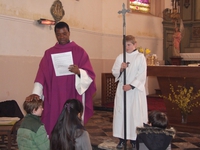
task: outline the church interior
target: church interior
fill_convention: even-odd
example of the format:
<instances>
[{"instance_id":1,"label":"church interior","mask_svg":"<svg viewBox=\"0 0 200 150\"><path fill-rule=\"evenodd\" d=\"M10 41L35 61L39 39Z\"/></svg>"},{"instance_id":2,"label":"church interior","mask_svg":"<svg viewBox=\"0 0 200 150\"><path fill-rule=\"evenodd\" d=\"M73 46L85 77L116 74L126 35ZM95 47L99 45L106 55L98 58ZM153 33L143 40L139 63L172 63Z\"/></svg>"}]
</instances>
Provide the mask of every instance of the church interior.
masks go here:
<instances>
[{"instance_id":1,"label":"church interior","mask_svg":"<svg viewBox=\"0 0 200 150\"><path fill-rule=\"evenodd\" d=\"M169 100L169 94L173 93L170 87L180 92L179 87L188 92L193 96L191 92L198 92L200 89L200 80L199 76L200 70L200 0L116 0L64 0L38 0L32 1L0 0L0 34L1 38L0 43L0 102L8 100L16 100L23 114L25 114L22 106L25 99L32 91L35 77L40 61L44 54L45 50L52 46L57 42L54 32L54 23L60 21L64 21L68 23L70 28L70 40L74 41L83 47L88 54L96 76L95 80L97 91L93 97L94 115L85 126L89 133L92 145L94 150L115 149L119 139L112 137L113 106L116 87L117 86L112 75L111 70L116 57L123 52L123 35L134 35L137 40L137 46L145 56L147 60L147 75L146 90L148 107L148 111L155 110L159 110L164 112L168 115L170 126L175 128L177 131L176 137L172 140L172 150L196 150L200 149L200 121L197 116L200 114L200 97L194 98L195 105L187 116L187 122L183 122L181 113L176 109L173 109L176 105ZM0 150L7 150L9 143L7 138L2 138L5 133L0 127ZM55 16L52 9L54 2L61 2L62 6L56 14L60 14L61 9L61 15ZM181 34L180 40L178 44L178 50L174 45L176 27ZM8 149L18 150L16 141L12 141ZM124 14L118 13L124 9L129 10ZM129 143L127 149L131 149Z\"/></svg>"}]
</instances>

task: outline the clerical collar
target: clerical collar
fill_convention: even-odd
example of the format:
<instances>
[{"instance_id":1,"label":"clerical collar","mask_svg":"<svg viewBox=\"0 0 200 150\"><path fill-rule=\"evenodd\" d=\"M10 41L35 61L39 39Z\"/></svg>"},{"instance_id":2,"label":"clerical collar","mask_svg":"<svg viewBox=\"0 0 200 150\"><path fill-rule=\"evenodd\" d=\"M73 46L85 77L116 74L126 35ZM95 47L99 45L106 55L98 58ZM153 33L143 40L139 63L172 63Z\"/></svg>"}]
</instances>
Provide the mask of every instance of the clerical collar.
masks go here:
<instances>
[{"instance_id":1,"label":"clerical collar","mask_svg":"<svg viewBox=\"0 0 200 150\"><path fill-rule=\"evenodd\" d=\"M138 49L134 49L131 53L136 51Z\"/></svg>"}]
</instances>

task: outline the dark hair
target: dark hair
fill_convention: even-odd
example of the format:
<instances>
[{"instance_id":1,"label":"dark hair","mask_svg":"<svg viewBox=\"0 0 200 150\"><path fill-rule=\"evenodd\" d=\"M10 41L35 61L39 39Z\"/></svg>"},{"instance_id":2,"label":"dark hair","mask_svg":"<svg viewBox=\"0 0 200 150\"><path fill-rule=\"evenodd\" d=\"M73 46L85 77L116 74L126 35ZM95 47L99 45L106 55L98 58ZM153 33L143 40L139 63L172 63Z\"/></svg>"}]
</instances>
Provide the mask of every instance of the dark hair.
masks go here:
<instances>
[{"instance_id":1,"label":"dark hair","mask_svg":"<svg viewBox=\"0 0 200 150\"><path fill-rule=\"evenodd\" d=\"M66 101L63 107L63 109L51 133L50 140L50 150L75 150L75 139L80 136L82 135L84 128L82 124L82 120L78 117L79 112L82 116L83 110L83 106L81 102L79 100L75 99L70 99Z\"/></svg>"},{"instance_id":2,"label":"dark hair","mask_svg":"<svg viewBox=\"0 0 200 150\"><path fill-rule=\"evenodd\" d=\"M35 108L36 111L39 107L40 106L44 105L43 104L43 103L42 99L37 100L37 99L34 98L30 101L24 101L23 106L23 107L27 114L31 114Z\"/></svg>"},{"instance_id":3,"label":"dark hair","mask_svg":"<svg viewBox=\"0 0 200 150\"><path fill-rule=\"evenodd\" d=\"M168 123L168 119L166 114L162 112L155 110L156 111L151 111L148 116L148 121L149 119L148 123L151 123L153 127L158 127L164 129L167 127Z\"/></svg>"},{"instance_id":4,"label":"dark hair","mask_svg":"<svg viewBox=\"0 0 200 150\"><path fill-rule=\"evenodd\" d=\"M56 33L56 29L67 28L67 29L70 33L69 25L67 23L63 22L59 22L55 25L54 30L55 34Z\"/></svg>"}]
</instances>

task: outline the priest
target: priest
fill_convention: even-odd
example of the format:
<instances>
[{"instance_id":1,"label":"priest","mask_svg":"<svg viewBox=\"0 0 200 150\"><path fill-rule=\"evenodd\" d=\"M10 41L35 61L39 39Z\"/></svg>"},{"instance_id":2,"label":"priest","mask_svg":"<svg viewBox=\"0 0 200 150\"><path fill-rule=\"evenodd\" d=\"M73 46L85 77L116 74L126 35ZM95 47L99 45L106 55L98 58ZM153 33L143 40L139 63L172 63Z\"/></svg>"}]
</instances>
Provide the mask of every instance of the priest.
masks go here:
<instances>
[{"instance_id":1,"label":"priest","mask_svg":"<svg viewBox=\"0 0 200 150\"><path fill-rule=\"evenodd\" d=\"M93 114L93 108L92 97L96 90L95 81L95 74L89 59L89 57L85 50L74 42L69 40L70 34L70 30L68 24L64 22L58 22L55 26L54 30L58 42L52 47L45 51L43 58L41 60L34 84L34 88L32 94L25 99L29 100L33 97L42 98L44 101L44 110L42 116L42 121L44 124L48 134L50 135L53 128L63 107L63 105L66 101L68 99L74 98L79 100L83 103L84 107L84 111L83 118L85 124ZM65 61L61 60L65 58L64 55L68 55L72 57L72 60L68 59ZM61 59L56 58L53 62L54 55L59 55ZM66 65L66 62L72 62L73 64ZM61 62L65 62L62 64Z\"/></svg>"}]
</instances>

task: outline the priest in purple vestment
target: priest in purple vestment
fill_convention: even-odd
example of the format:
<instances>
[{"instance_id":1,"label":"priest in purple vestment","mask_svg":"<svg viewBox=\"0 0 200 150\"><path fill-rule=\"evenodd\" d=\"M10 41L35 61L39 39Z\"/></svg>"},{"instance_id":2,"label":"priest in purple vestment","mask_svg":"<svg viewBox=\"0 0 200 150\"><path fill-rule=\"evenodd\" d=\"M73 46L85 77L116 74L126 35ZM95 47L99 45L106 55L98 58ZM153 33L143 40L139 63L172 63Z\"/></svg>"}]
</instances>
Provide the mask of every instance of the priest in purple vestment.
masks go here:
<instances>
[{"instance_id":1,"label":"priest in purple vestment","mask_svg":"<svg viewBox=\"0 0 200 150\"><path fill-rule=\"evenodd\" d=\"M74 42L69 40L70 32L69 25L64 22L58 22L54 29L56 37L58 42L52 47L45 51L44 55L40 62L34 85L33 94L26 98L26 100L30 100L30 97L44 98L44 110L42 116L42 121L44 124L48 134L50 135L53 128L67 99L78 99L83 103L84 107L84 111L83 118L85 124L93 114L93 106L92 97L96 91L95 80L95 74L92 67L90 62L89 57L85 50ZM72 57L73 64L68 65L66 68L66 72L69 72L69 74L65 75L65 70L59 70L59 67L63 68L66 64L60 64L60 60L62 62L66 55L69 56L71 55ZM60 56L56 60L53 59L56 55ZM69 62L72 60L68 59L67 62Z\"/></svg>"}]
</instances>

